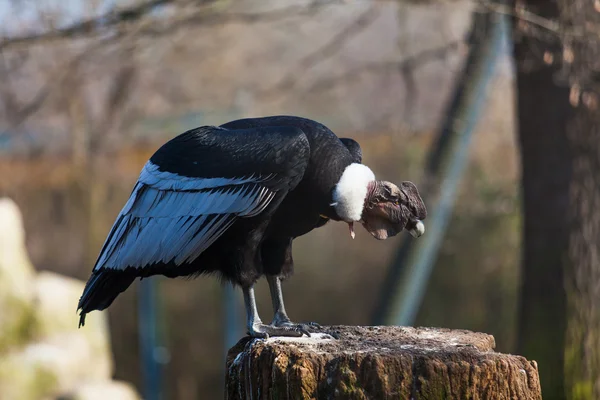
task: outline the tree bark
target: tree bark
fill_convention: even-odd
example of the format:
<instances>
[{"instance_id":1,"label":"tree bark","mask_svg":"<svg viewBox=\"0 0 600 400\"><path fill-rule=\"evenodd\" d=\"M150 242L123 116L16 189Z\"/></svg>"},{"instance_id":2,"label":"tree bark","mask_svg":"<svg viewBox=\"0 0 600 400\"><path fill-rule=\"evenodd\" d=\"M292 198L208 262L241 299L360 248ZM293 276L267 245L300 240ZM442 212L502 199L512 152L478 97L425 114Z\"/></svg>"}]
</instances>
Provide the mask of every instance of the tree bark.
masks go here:
<instances>
[{"instance_id":1,"label":"tree bark","mask_svg":"<svg viewBox=\"0 0 600 400\"><path fill-rule=\"evenodd\" d=\"M361 327L337 326L326 328L336 339L326 334L314 334L309 338L271 338L267 340L244 338L230 350L227 356L225 398L229 400L242 399L466 399L542 399L536 363L519 356L507 355L494 352L494 338L489 335L460 330L393 327Z\"/></svg>"},{"instance_id":2,"label":"tree bark","mask_svg":"<svg viewBox=\"0 0 600 400\"><path fill-rule=\"evenodd\" d=\"M593 1L575 0L541 1L517 1L517 8L558 23L559 32L552 32L524 19L515 21L514 52L517 70L518 125L522 159L522 175L524 218L524 243L518 352L539 362L544 399L600 399L600 119L599 100L600 44L597 32L585 32L600 25L600 15Z\"/></svg>"}]
</instances>

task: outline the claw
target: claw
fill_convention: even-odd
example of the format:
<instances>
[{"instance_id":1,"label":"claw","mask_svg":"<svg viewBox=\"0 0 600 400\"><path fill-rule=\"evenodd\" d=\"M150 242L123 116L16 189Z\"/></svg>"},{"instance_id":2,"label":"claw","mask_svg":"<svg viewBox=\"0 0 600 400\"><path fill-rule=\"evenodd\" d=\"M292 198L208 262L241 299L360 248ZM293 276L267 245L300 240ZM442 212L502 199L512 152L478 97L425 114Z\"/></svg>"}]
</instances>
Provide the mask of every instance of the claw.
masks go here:
<instances>
[{"instance_id":1,"label":"claw","mask_svg":"<svg viewBox=\"0 0 600 400\"><path fill-rule=\"evenodd\" d=\"M274 320L271 325L278 328L290 329L300 333L304 334L309 337L311 337L311 333L315 333L323 329L322 326L317 323L313 322L303 323L293 323L288 320L284 322L279 322L281 321Z\"/></svg>"},{"instance_id":2,"label":"claw","mask_svg":"<svg viewBox=\"0 0 600 400\"><path fill-rule=\"evenodd\" d=\"M311 337L311 335L309 331L301 326L298 326L297 330L303 334L306 334L307 337Z\"/></svg>"},{"instance_id":3,"label":"claw","mask_svg":"<svg viewBox=\"0 0 600 400\"><path fill-rule=\"evenodd\" d=\"M261 331L255 328L252 331L248 330L247 333L247 335L255 338L267 339L269 338L269 334L265 332L261 332Z\"/></svg>"},{"instance_id":4,"label":"claw","mask_svg":"<svg viewBox=\"0 0 600 400\"><path fill-rule=\"evenodd\" d=\"M270 337L280 336L293 337L300 337L306 334L310 337L310 333L305 329L303 329L297 326L278 326L268 325L260 323L261 324L256 324L248 331L248 335L252 337L266 339Z\"/></svg>"}]
</instances>

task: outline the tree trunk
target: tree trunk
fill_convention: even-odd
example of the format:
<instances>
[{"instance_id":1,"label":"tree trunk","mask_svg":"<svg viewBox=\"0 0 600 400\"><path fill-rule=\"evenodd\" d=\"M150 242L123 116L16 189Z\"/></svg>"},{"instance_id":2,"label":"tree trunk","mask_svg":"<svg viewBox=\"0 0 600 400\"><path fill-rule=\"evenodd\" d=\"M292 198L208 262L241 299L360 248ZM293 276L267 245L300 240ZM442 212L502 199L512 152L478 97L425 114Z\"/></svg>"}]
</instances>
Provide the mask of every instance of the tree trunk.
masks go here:
<instances>
[{"instance_id":1,"label":"tree trunk","mask_svg":"<svg viewBox=\"0 0 600 400\"><path fill-rule=\"evenodd\" d=\"M598 79L600 68L600 45L597 30L600 14L594 7L594 1L574 0L544 1L517 1L517 8L559 23L559 34L522 19L516 19L514 32L517 75L518 126L521 148L524 215L524 245L518 352L538 362L545 399L599 399L600 394L600 121Z\"/></svg>"},{"instance_id":2,"label":"tree trunk","mask_svg":"<svg viewBox=\"0 0 600 400\"><path fill-rule=\"evenodd\" d=\"M230 350L227 357L225 398L229 400L242 399L472 399L542 399L536 363L519 356L507 355L493 352L494 338L489 335L459 330L393 327L360 327L338 326L327 328L337 339L324 334L314 334L309 338L272 338L265 340L245 338Z\"/></svg>"}]
</instances>

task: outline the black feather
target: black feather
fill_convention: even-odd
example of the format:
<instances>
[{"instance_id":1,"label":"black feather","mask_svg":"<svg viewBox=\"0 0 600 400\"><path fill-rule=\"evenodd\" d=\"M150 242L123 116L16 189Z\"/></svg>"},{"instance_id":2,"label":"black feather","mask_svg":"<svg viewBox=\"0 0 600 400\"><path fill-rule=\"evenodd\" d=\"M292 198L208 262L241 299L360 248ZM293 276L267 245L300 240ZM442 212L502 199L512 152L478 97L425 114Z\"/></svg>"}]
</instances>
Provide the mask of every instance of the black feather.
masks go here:
<instances>
[{"instance_id":1,"label":"black feather","mask_svg":"<svg viewBox=\"0 0 600 400\"><path fill-rule=\"evenodd\" d=\"M81 310L80 325L84 325L86 312L104 309L137 278L160 274L171 277L218 273L222 278L239 285L250 286L264 273L288 276L294 271L291 253L292 240L325 223L329 218L336 219L336 214L331 206L333 189L347 166L362 159L360 145L351 139L340 139L323 125L305 118L284 116L232 121L220 127L202 127L185 132L163 145L149 160L161 171L186 179L230 179L247 177L268 176L266 180L246 185L251 190L267 190L274 194L265 208L256 216L244 217L228 214L234 222L225 229L212 244L194 259L178 263L173 260L156 260L147 265L118 265L107 268L97 264L87 284L77 307ZM139 215L135 216L136 229L131 229L120 214L115 225L122 224L119 229L113 227L99 257L109 248L108 242L123 240L124 235L133 234L139 227ZM127 210L135 209L136 203L145 192L143 184ZM189 219L181 216L178 223L185 224ZM172 193L185 189L164 189ZM226 191L231 188L225 185L221 190ZM157 196L155 201L159 201L165 196Z\"/></svg>"},{"instance_id":2,"label":"black feather","mask_svg":"<svg viewBox=\"0 0 600 400\"><path fill-rule=\"evenodd\" d=\"M340 140L346 147L352 156L355 163L362 163L362 151L360 146L359 143L354 140L350 138L340 138Z\"/></svg>"},{"instance_id":3,"label":"black feather","mask_svg":"<svg viewBox=\"0 0 600 400\"><path fill-rule=\"evenodd\" d=\"M94 310L103 310L110 306L116 297L130 286L136 276L135 272L130 270L121 271L117 271L106 269L100 269L93 272L85 287L77 308L81 310L80 315L79 327L84 326L86 314Z\"/></svg>"}]
</instances>

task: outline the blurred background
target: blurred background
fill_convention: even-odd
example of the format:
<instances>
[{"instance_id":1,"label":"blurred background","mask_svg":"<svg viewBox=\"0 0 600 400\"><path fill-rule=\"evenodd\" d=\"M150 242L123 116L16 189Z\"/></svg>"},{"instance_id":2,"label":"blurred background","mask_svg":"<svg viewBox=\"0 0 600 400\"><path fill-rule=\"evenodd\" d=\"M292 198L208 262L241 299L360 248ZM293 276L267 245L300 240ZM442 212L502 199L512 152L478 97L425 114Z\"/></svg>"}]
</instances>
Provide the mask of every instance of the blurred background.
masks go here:
<instances>
[{"instance_id":1,"label":"blurred background","mask_svg":"<svg viewBox=\"0 0 600 400\"><path fill-rule=\"evenodd\" d=\"M430 212L425 236L416 242L406 234L380 243L361 229L352 242L344 224L330 224L294 241L295 276L284 284L287 309L292 320L351 325L394 324L468 329L494 334L498 351L520 354L538 362L545 398L599 399L600 395L600 171L599 55L598 30L600 3L581 0L494 2L483 1L251 0L0 0L0 197L12 198L22 213L30 274L87 280L104 239L130 193L143 164L163 142L192 127L224 123L238 118L284 114L303 116L322 122L340 136L356 138L363 148L363 160L379 178L394 181L411 180L419 186ZM154 278L131 286L94 324L107 331L108 377L129 383L147 399L222 399L225 351L245 334L241 295L211 277L193 280ZM39 320L56 318L47 314L20 322L9 341L0 339L0 358L24 353L38 339L45 343ZM13 387L39 385L37 378L16 379L13 365L0 362L0 393L23 393ZM47 380L27 398L46 398L70 392L76 384L49 385ZM267 284L258 284L258 307L265 321L272 316ZM0 322L14 311L14 303L0 296ZM0 218L6 242L21 246L8 229L12 217ZM76 327L76 289L68 306L66 321ZM5 258L4 270L15 269L13 259ZM40 288L31 298L44 299ZM33 315L42 305L33 300Z\"/></svg>"}]
</instances>

